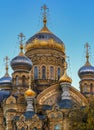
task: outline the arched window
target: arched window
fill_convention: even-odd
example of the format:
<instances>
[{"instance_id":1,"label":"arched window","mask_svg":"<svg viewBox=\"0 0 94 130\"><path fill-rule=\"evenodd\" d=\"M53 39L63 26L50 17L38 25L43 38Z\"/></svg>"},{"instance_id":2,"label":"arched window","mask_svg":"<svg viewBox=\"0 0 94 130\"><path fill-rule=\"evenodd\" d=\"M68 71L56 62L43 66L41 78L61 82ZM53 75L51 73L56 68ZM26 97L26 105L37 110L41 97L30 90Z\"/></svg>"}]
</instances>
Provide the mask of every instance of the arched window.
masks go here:
<instances>
[{"instance_id":1,"label":"arched window","mask_svg":"<svg viewBox=\"0 0 94 130\"><path fill-rule=\"evenodd\" d=\"M38 67L36 65L34 68L34 79L38 79Z\"/></svg>"},{"instance_id":2,"label":"arched window","mask_svg":"<svg viewBox=\"0 0 94 130\"><path fill-rule=\"evenodd\" d=\"M93 84L91 82L90 87L90 92L93 93Z\"/></svg>"},{"instance_id":3,"label":"arched window","mask_svg":"<svg viewBox=\"0 0 94 130\"><path fill-rule=\"evenodd\" d=\"M52 65L50 68L50 79L54 79L54 69Z\"/></svg>"},{"instance_id":4,"label":"arched window","mask_svg":"<svg viewBox=\"0 0 94 130\"><path fill-rule=\"evenodd\" d=\"M54 126L54 130L60 130L60 124L59 126L58 124Z\"/></svg>"},{"instance_id":5,"label":"arched window","mask_svg":"<svg viewBox=\"0 0 94 130\"><path fill-rule=\"evenodd\" d=\"M34 126L33 130L37 130L36 126L35 128Z\"/></svg>"},{"instance_id":6,"label":"arched window","mask_svg":"<svg viewBox=\"0 0 94 130\"><path fill-rule=\"evenodd\" d=\"M87 84L85 83L83 88L83 92L87 92Z\"/></svg>"},{"instance_id":7,"label":"arched window","mask_svg":"<svg viewBox=\"0 0 94 130\"><path fill-rule=\"evenodd\" d=\"M22 85L25 86L25 76L23 74L22 79Z\"/></svg>"},{"instance_id":8,"label":"arched window","mask_svg":"<svg viewBox=\"0 0 94 130\"><path fill-rule=\"evenodd\" d=\"M58 79L59 81L60 78L60 69L59 67L57 71Z\"/></svg>"},{"instance_id":9,"label":"arched window","mask_svg":"<svg viewBox=\"0 0 94 130\"><path fill-rule=\"evenodd\" d=\"M19 78L20 77L16 76L16 85L19 85Z\"/></svg>"},{"instance_id":10,"label":"arched window","mask_svg":"<svg viewBox=\"0 0 94 130\"><path fill-rule=\"evenodd\" d=\"M44 66L42 66L42 79L46 79L46 67Z\"/></svg>"}]
</instances>

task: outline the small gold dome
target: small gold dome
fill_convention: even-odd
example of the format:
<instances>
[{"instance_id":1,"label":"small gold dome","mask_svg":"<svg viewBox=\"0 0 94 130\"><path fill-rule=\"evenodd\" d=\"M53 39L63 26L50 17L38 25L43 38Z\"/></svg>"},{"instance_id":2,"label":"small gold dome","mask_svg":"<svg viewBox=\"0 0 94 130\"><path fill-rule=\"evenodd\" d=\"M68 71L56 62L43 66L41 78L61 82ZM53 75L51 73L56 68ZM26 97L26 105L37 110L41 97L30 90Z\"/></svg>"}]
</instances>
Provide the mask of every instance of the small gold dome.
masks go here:
<instances>
[{"instance_id":1,"label":"small gold dome","mask_svg":"<svg viewBox=\"0 0 94 130\"><path fill-rule=\"evenodd\" d=\"M59 79L59 83L67 82L71 83L72 81L72 79L68 76L66 72L65 72L63 76Z\"/></svg>"},{"instance_id":2,"label":"small gold dome","mask_svg":"<svg viewBox=\"0 0 94 130\"><path fill-rule=\"evenodd\" d=\"M25 96L31 96L31 97L36 95L36 94L33 90L29 88L25 93Z\"/></svg>"}]
</instances>

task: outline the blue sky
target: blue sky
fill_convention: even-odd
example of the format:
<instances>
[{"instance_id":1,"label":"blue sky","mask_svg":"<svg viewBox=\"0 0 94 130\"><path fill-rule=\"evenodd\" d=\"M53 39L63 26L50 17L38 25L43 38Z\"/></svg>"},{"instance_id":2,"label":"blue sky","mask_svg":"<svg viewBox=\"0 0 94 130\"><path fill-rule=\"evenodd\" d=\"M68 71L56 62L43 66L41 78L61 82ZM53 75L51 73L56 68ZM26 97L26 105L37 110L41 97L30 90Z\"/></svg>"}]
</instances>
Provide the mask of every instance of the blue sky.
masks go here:
<instances>
[{"instance_id":1,"label":"blue sky","mask_svg":"<svg viewBox=\"0 0 94 130\"><path fill-rule=\"evenodd\" d=\"M84 45L87 41L90 45L90 61L93 66L94 64L94 13L94 0L0 0L0 77L4 76L5 70L5 64L3 59L4 59L6 55L10 58L10 60L17 55L18 55L19 51L19 42L17 36L20 32L23 32L26 37L26 41L27 40L38 31L42 28L41 7L44 3L48 6L49 10L48 17L48 21L47 25L50 30L60 38L64 42L66 49L66 54L70 57L70 61L67 63L69 64L68 73L72 78L73 82L72 85L79 89L79 78L77 74L78 69L85 63L85 50ZM11 68L9 68L9 71L11 75Z\"/></svg>"}]
</instances>

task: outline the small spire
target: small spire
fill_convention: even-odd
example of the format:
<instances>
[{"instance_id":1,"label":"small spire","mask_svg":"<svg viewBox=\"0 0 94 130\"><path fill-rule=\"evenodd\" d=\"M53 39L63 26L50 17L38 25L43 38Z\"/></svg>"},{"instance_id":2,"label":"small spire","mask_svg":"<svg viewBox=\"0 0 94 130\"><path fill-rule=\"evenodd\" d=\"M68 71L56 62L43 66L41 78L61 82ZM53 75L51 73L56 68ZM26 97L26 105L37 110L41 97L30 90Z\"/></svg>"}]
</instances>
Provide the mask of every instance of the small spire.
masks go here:
<instances>
[{"instance_id":1,"label":"small spire","mask_svg":"<svg viewBox=\"0 0 94 130\"><path fill-rule=\"evenodd\" d=\"M28 97L33 97L31 98L35 97L36 94L31 88L32 81L31 83L32 79L31 78L31 70L29 73L29 89L25 92L25 96Z\"/></svg>"},{"instance_id":2,"label":"small spire","mask_svg":"<svg viewBox=\"0 0 94 130\"><path fill-rule=\"evenodd\" d=\"M90 47L88 43L85 44L86 50L86 65L90 65L89 60L89 47Z\"/></svg>"},{"instance_id":3,"label":"small spire","mask_svg":"<svg viewBox=\"0 0 94 130\"><path fill-rule=\"evenodd\" d=\"M20 54L18 55L23 55L23 42L25 39L25 37L23 33L21 33L18 35L18 39L20 39L19 44L20 42Z\"/></svg>"},{"instance_id":4,"label":"small spire","mask_svg":"<svg viewBox=\"0 0 94 130\"><path fill-rule=\"evenodd\" d=\"M66 60L65 60L64 65L64 73L67 73L68 64ZM65 59L67 58L68 60L69 56L66 55L65 54Z\"/></svg>"},{"instance_id":5,"label":"small spire","mask_svg":"<svg viewBox=\"0 0 94 130\"><path fill-rule=\"evenodd\" d=\"M31 76L31 70L29 73L29 89L31 89L31 79L32 81Z\"/></svg>"},{"instance_id":6,"label":"small spire","mask_svg":"<svg viewBox=\"0 0 94 130\"><path fill-rule=\"evenodd\" d=\"M46 26L47 20L47 13L48 9L46 5L44 4L41 8L43 11L43 20L44 26Z\"/></svg>"},{"instance_id":7,"label":"small spire","mask_svg":"<svg viewBox=\"0 0 94 130\"><path fill-rule=\"evenodd\" d=\"M8 63L9 59L7 55L4 59L5 60L6 68L5 66L6 72L5 76L8 77L9 76L8 71Z\"/></svg>"},{"instance_id":8,"label":"small spire","mask_svg":"<svg viewBox=\"0 0 94 130\"><path fill-rule=\"evenodd\" d=\"M67 62L65 60L64 67L64 73L66 73L67 67Z\"/></svg>"}]
</instances>

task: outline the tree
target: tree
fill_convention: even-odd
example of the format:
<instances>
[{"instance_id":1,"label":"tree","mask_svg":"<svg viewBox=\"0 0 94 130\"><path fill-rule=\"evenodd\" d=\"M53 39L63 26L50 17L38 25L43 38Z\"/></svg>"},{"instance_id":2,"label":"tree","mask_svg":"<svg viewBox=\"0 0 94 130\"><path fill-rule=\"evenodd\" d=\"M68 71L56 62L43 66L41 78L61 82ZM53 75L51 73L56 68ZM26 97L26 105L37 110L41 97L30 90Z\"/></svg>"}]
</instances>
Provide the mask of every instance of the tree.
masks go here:
<instances>
[{"instance_id":1,"label":"tree","mask_svg":"<svg viewBox=\"0 0 94 130\"><path fill-rule=\"evenodd\" d=\"M88 106L79 108L76 108L71 110L69 115L70 125L70 130L94 130L94 99L93 97L91 101L90 99Z\"/></svg>"}]
</instances>

